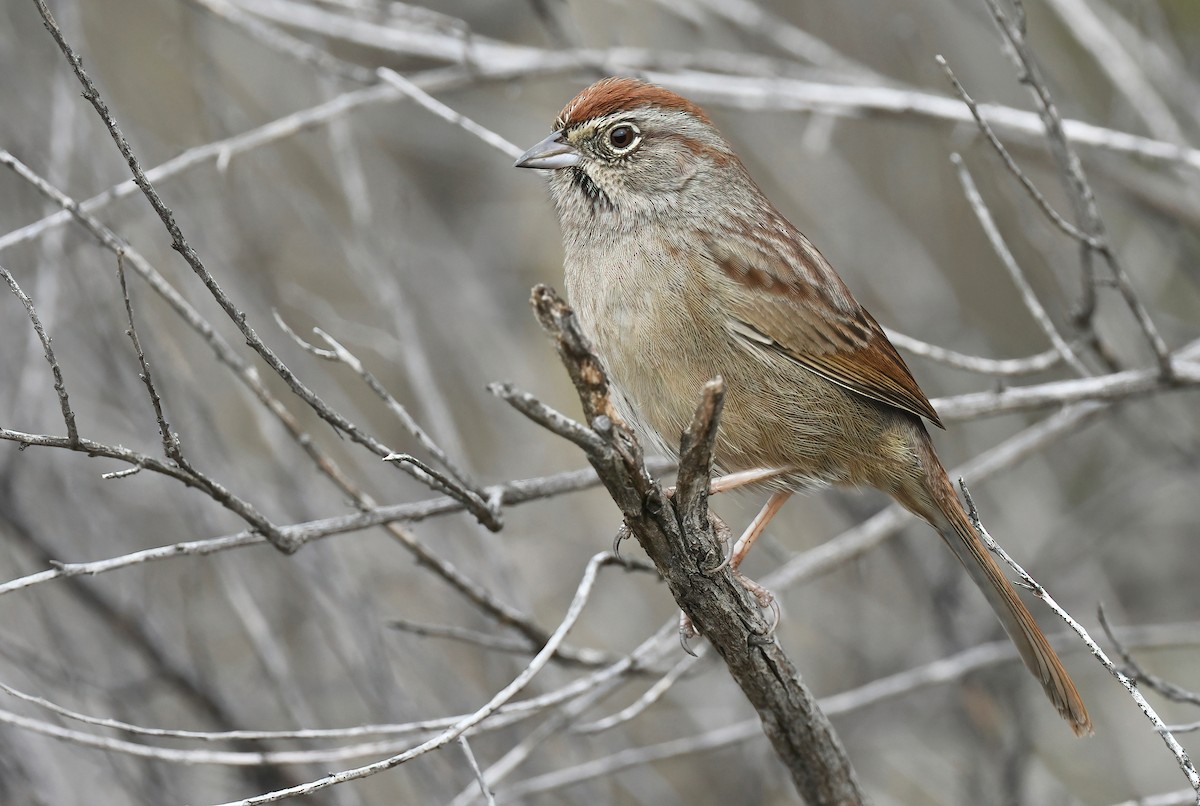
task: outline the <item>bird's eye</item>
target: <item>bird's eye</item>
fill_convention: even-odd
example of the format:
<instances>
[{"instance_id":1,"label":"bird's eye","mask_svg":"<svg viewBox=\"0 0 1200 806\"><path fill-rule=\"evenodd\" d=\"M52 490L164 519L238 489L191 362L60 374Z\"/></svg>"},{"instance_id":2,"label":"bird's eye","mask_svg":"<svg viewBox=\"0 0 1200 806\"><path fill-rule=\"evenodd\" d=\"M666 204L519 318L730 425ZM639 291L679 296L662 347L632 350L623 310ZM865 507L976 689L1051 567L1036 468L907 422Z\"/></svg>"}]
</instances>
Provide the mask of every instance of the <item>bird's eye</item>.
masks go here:
<instances>
[{"instance_id":1,"label":"bird's eye","mask_svg":"<svg viewBox=\"0 0 1200 806\"><path fill-rule=\"evenodd\" d=\"M639 130L631 124L623 123L615 126L609 130L608 135L609 144L618 152L626 151L633 147L638 141L640 136Z\"/></svg>"}]
</instances>

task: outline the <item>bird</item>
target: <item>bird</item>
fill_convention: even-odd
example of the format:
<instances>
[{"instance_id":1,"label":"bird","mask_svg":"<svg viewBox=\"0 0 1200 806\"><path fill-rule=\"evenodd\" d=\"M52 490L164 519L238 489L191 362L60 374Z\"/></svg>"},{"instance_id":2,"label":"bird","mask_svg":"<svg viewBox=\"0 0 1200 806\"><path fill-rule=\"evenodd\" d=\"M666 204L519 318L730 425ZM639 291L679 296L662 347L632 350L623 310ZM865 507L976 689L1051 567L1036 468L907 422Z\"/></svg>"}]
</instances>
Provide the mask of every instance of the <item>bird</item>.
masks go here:
<instances>
[{"instance_id":1,"label":"bird","mask_svg":"<svg viewBox=\"0 0 1200 806\"><path fill-rule=\"evenodd\" d=\"M566 293L578 320L618 390L618 408L667 447L688 426L703 385L719 374L727 392L714 450L716 466L724 472L754 480L772 490L766 504L731 552L733 568L793 491L824 485L877 488L935 529L985 597L1028 668L1076 736L1093 733L1091 719L1073 680L974 527L939 459L924 421L945 427L893 343L819 251L768 199L708 115L695 103L663 87L627 77L609 77L584 88L561 110L550 134L519 157L516 167L548 170L550 195L562 232Z\"/></svg>"}]
</instances>

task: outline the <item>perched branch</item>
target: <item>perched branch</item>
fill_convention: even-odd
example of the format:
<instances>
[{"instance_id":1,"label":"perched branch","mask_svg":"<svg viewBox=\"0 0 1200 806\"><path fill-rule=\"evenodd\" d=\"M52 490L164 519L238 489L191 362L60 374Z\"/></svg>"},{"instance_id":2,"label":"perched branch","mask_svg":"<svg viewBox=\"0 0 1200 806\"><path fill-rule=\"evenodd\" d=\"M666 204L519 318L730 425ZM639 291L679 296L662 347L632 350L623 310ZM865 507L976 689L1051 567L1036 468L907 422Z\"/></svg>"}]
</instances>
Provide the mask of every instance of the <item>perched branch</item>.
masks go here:
<instances>
[{"instance_id":1,"label":"perched branch","mask_svg":"<svg viewBox=\"0 0 1200 806\"><path fill-rule=\"evenodd\" d=\"M765 731L804 798L811 804L863 803L863 794L838 738L777 642L763 639L769 628L727 566L708 574L721 550L706 509L712 451L724 388L719 380L709 384L695 419L684 436L678 491L670 499L649 476L642 460L641 448L629 427L615 414L604 369L586 341L570 308L549 287L534 288L532 303L540 323L552 337L580 397L586 419L603 444L587 456L619 508L629 528L666 581L676 601L723 658L735 680L757 711Z\"/></svg>"}]
</instances>

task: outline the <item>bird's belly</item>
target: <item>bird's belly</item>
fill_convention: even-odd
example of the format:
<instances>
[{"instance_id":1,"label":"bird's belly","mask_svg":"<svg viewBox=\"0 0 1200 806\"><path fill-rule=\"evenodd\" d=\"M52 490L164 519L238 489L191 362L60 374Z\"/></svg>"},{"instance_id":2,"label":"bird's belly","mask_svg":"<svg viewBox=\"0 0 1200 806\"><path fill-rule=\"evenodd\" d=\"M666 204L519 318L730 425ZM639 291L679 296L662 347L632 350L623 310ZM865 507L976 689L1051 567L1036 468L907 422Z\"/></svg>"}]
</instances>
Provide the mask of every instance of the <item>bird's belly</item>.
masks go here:
<instances>
[{"instance_id":1,"label":"bird's belly","mask_svg":"<svg viewBox=\"0 0 1200 806\"><path fill-rule=\"evenodd\" d=\"M720 375L725 382L726 394L716 445L716 464L726 472L761 467L791 467L794 481L850 482L854 459L844 446L868 446L876 437L865 432L879 417L850 418L848 435L845 409L868 402L794 364L780 369L737 344L724 328L689 320L684 306L644 305L630 304L630 295L621 293L599 306L579 306L578 312L586 334L591 338L619 393L618 407L663 449L677 453L681 434L692 420L705 383Z\"/></svg>"}]
</instances>

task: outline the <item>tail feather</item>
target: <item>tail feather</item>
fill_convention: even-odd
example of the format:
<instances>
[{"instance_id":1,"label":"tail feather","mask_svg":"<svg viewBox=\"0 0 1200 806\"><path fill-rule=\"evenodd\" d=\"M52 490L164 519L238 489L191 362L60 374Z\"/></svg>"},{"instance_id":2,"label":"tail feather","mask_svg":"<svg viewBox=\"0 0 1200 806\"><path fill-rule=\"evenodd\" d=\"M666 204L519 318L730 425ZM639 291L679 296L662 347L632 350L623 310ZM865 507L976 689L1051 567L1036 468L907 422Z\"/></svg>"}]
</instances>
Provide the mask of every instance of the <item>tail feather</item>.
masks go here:
<instances>
[{"instance_id":1,"label":"tail feather","mask_svg":"<svg viewBox=\"0 0 1200 806\"><path fill-rule=\"evenodd\" d=\"M1026 666L1040 682L1046 694L1076 735L1091 735L1093 730L1089 715L1073 681L1029 611L1021 601L1014 588L984 545L960 504L955 499L953 511L945 514L945 524L936 524L940 534L963 565L986 598L1013 642Z\"/></svg>"},{"instance_id":2,"label":"tail feather","mask_svg":"<svg viewBox=\"0 0 1200 806\"><path fill-rule=\"evenodd\" d=\"M1089 735L1094 733L1090 717L1074 683L1030 612L1021 601L1013 586L986 547L962 506L947 475L930 450L926 463L928 494L932 492L934 512L926 505L909 506L934 527L965 568L985 597L1016 647L1025 665L1039 681L1048 697L1076 735Z\"/></svg>"}]
</instances>

